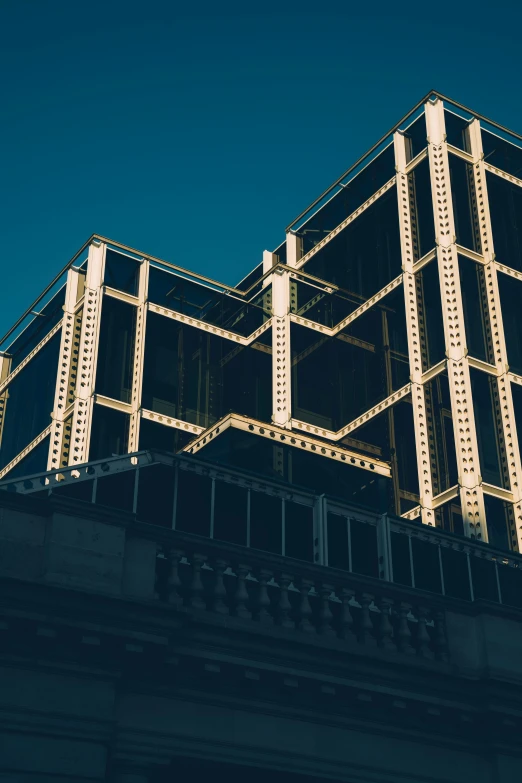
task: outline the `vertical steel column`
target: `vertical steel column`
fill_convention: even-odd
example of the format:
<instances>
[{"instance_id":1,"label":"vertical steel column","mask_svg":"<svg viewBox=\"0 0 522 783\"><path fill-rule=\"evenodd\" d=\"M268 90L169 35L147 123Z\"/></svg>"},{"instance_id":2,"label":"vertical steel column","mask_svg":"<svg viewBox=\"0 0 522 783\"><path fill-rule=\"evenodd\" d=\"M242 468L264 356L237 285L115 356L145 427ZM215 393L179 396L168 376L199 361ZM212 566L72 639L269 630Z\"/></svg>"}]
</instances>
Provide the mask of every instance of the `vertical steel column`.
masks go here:
<instances>
[{"instance_id":1,"label":"vertical steel column","mask_svg":"<svg viewBox=\"0 0 522 783\"><path fill-rule=\"evenodd\" d=\"M295 267L303 255L302 252L302 238L290 231L286 235L287 263L289 267Z\"/></svg>"},{"instance_id":2,"label":"vertical steel column","mask_svg":"<svg viewBox=\"0 0 522 783\"><path fill-rule=\"evenodd\" d=\"M93 407L93 396L95 383L102 301L102 285L104 274L105 252L106 246L95 239L89 247L88 266L85 287L85 295L80 340L78 369L75 392L69 464L79 464L88 460Z\"/></svg>"},{"instance_id":3,"label":"vertical steel column","mask_svg":"<svg viewBox=\"0 0 522 783\"><path fill-rule=\"evenodd\" d=\"M132 412L130 418L128 449L129 453L137 451L139 447L140 415L141 407L144 358L147 308L149 265L148 260L143 260L140 266L138 292L139 304L136 310L136 324L135 331L132 388L131 400Z\"/></svg>"},{"instance_id":4,"label":"vertical steel column","mask_svg":"<svg viewBox=\"0 0 522 783\"><path fill-rule=\"evenodd\" d=\"M290 334L289 305L289 274L286 269L279 268L271 275L273 316L272 327L272 362L273 394L272 398L273 410L272 418L274 423L291 429L291 357Z\"/></svg>"},{"instance_id":5,"label":"vertical steel column","mask_svg":"<svg viewBox=\"0 0 522 783\"><path fill-rule=\"evenodd\" d=\"M426 403L422 381L422 352L416 282L413 270L415 255L414 249L415 241L410 202L408 176L405 172L407 163L406 150L406 139L402 133L396 131L394 138L398 205L405 305L414 426L416 439L416 450L422 523L435 525L435 517L433 509L433 489L430 458L430 447Z\"/></svg>"},{"instance_id":6,"label":"vertical steel column","mask_svg":"<svg viewBox=\"0 0 522 783\"><path fill-rule=\"evenodd\" d=\"M465 335L463 305L460 283L448 155L446 140L443 104L440 98L425 104L430 171L440 285L450 393L452 411L461 501L465 535L488 542L478 448Z\"/></svg>"},{"instance_id":7,"label":"vertical steel column","mask_svg":"<svg viewBox=\"0 0 522 783\"><path fill-rule=\"evenodd\" d=\"M71 267L67 274L66 290L59 356L58 372L56 382L53 410L51 415L52 421L47 469L51 470L67 466L69 462L71 439L71 431L76 382L77 378L82 316L82 311L75 312L83 282L83 275Z\"/></svg>"},{"instance_id":8,"label":"vertical steel column","mask_svg":"<svg viewBox=\"0 0 522 783\"><path fill-rule=\"evenodd\" d=\"M6 380L10 372L11 362L11 357L12 356L0 353L0 383ZM0 447L2 440L2 435L5 416L6 405L8 396L8 387L0 396Z\"/></svg>"},{"instance_id":9,"label":"vertical steel column","mask_svg":"<svg viewBox=\"0 0 522 783\"><path fill-rule=\"evenodd\" d=\"M484 269L485 285L485 297L487 302L490 330L488 337L491 355L490 360L494 362L498 373L498 405L503 444L502 463L509 480L514 502L514 514L516 519L512 518L511 541L513 548L518 547L518 551L522 553L522 465L515 419L511 385L508 374L509 366L503 325L494 249L494 241L491 223L480 123L476 118L469 125L470 147L474 162L473 169L475 192L475 217L482 247L482 252L486 264Z\"/></svg>"}]
</instances>

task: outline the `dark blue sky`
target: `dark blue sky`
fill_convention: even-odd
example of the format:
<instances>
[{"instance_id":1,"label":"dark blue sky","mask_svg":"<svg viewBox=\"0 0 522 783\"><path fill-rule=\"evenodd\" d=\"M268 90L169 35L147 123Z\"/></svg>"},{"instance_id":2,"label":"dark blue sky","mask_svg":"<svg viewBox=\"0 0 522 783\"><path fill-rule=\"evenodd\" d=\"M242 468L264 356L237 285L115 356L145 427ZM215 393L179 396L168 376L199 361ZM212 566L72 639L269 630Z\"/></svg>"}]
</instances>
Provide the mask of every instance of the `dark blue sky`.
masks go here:
<instances>
[{"instance_id":1,"label":"dark blue sky","mask_svg":"<svg viewBox=\"0 0 522 783\"><path fill-rule=\"evenodd\" d=\"M363 3L338 2L200 3L110 1L70 2L5 0L0 3L0 65L2 76L1 175L2 279L0 331L1 335L93 231L232 284L259 262L264 248L273 249L284 237L285 226L432 88L516 130L522 132L521 73L519 49L522 10L498 2L481 10L477 4Z\"/></svg>"}]
</instances>

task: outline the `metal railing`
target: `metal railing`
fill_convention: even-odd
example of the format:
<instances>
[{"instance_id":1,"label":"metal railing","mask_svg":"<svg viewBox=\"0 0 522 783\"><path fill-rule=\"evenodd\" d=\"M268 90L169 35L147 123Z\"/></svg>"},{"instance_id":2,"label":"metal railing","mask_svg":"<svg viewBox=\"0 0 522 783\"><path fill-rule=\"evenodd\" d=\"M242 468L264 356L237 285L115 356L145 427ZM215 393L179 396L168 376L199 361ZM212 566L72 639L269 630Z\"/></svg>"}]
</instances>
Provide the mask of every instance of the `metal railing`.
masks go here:
<instances>
[{"instance_id":1,"label":"metal railing","mask_svg":"<svg viewBox=\"0 0 522 783\"><path fill-rule=\"evenodd\" d=\"M128 512L141 522L239 546L247 550L263 551L298 562L327 566L346 573L392 583L410 589L471 602L483 600L522 609L522 556L411 521L365 509L339 499L317 495L285 482L206 462L198 458L155 451L144 451L39 474L12 481L0 481L0 503L2 491L21 494L62 495Z\"/></svg>"}]
</instances>

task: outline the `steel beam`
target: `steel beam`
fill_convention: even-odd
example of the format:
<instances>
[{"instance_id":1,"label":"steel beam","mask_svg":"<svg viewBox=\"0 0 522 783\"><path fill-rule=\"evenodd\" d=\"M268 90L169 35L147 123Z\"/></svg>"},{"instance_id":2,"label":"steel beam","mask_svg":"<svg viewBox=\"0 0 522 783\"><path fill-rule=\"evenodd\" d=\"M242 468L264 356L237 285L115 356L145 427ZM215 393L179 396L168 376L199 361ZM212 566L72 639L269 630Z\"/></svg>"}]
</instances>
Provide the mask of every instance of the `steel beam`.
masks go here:
<instances>
[{"instance_id":1,"label":"steel beam","mask_svg":"<svg viewBox=\"0 0 522 783\"><path fill-rule=\"evenodd\" d=\"M522 553L522 464L516 425L506 345L497 275L498 271L495 263L494 240L491 222L480 122L475 118L470 124L469 130L475 191L475 221L481 242L484 259L486 263L484 270L485 279L484 297L489 319L488 344L490 355L489 359L494 363L498 375L495 402L497 423L500 439L500 458L506 484L510 487L514 506L510 521L511 545Z\"/></svg>"},{"instance_id":2,"label":"steel beam","mask_svg":"<svg viewBox=\"0 0 522 783\"><path fill-rule=\"evenodd\" d=\"M79 350L78 367L75 389L75 397L72 421L71 446L69 457L69 464L80 464L88 461L93 408L93 399L96 371L102 303L102 287L104 271L106 245L95 239L89 247L89 253Z\"/></svg>"},{"instance_id":3,"label":"steel beam","mask_svg":"<svg viewBox=\"0 0 522 783\"><path fill-rule=\"evenodd\" d=\"M420 320L417 284L414 268L418 253L418 243L416 231L416 217L414 213L409 177L407 173L407 161L405 136L397 131L394 135L395 162L397 173L397 192L402 264L403 273L402 277L405 305L414 428L416 441L415 445L421 510L421 519L424 524L434 525L433 501L434 489L431 469L432 443L429 435L428 414L423 384L423 347L426 343L423 339L423 324Z\"/></svg>"},{"instance_id":4,"label":"steel beam","mask_svg":"<svg viewBox=\"0 0 522 783\"><path fill-rule=\"evenodd\" d=\"M0 447L1 447L3 427L5 415L8 393L6 388L7 384L4 385L5 380L8 378L11 364L11 356L4 354L0 354L0 433Z\"/></svg>"},{"instance_id":5,"label":"steel beam","mask_svg":"<svg viewBox=\"0 0 522 783\"><path fill-rule=\"evenodd\" d=\"M291 428L291 367L290 322L290 285L289 274L284 268L278 267L271 277L273 314L272 323L272 383L273 387L272 400L272 418L274 423L287 428Z\"/></svg>"},{"instance_id":6,"label":"steel beam","mask_svg":"<svg viewBox=\"0 0 522 783\"><path fill-rule=\"evenodd\" d=\"M364 469L391 478L391 470L389 464L339 446L332 449L332 445L303 433L293 433L281 426L269 425L249 417L236 414L229 414L188 444L182 451L191 454L197 453L213 439L230 427L271 440L277 446L286 445L337 461Z\"/></svg>"},{"instance_id":7,"label":"steel beam","mask_svg":"<svg viewBox=\"0 0 522 783\"><path fill-rule=\"evenodd\" d=\"M443 322L448 363L448 373L461 501L465 535L488 541L478 448L465 334L463 306L460 282L456 241L443 103L438 97L434 102L428 101L425 106L429 147L429 160L440 286L442 300Z\"/></svg>"},{"instance_id":8,"label":"steel beam","mask_svg":"<svg viewBox=\"0 0 522 783\"><path fill-rule=\"evenodd\" d=\"M147 306L149 270L149 261L143 260L139 268L138 302L136 309L134 344L131 401L131 412L129 428L128 452L132 453L139 449L140 414L142 395L144 359L145 347Z\"/></svg>"},{"instance_id":9,"label":"steel beam","mask_svg":"<svg viewBox=\"0 0 522 783\"><path fill-rule=\"evenodd\" d=\"M77 310L77 303L83 287L83 275L72 267L68 269L64 308L64 315L62 320L58 367L52 416L51 433L47 469L51 470L68 465L70 454L72 419L72 406L75 400L75 389L77 378L82 316L82 310Z\"/></svg>"}]
</instances>

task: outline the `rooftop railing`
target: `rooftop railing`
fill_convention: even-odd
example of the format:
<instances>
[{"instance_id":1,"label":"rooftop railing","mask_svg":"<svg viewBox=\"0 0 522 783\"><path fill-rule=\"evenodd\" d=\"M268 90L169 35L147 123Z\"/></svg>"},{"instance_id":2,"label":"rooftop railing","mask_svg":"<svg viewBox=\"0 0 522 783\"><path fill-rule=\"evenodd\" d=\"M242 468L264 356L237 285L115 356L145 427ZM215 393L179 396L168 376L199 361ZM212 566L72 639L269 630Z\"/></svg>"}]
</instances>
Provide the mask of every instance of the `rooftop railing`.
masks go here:
<instances>
[{"instance_id":1,"label":"rooftop railing","mask_svg":"<svg viewBox=\"0 0 522 783\"><path fill-rule=\"evenodd\" d=\"M276 557L291 564L301 580L312 566L327 566L338 574L369 579L375 584L392 583L405 590L469 602L481 600L522 610L522 556L411 521L365 509L335 498L317 495L282 481L207 462L198 458L155 451L141 452L48 472L0 483L0 504L3 492L45 497L51 495L70 497L85 503L127 512L153 532L170 535L172 530L201 542L200 549L227 544L244 553L244 563L250 558Z\"/></svg>"}]
</instances>

